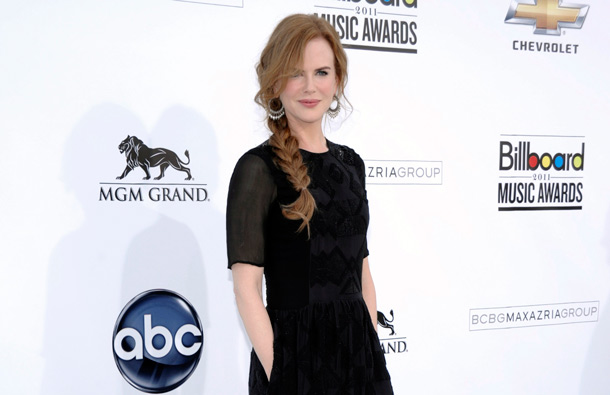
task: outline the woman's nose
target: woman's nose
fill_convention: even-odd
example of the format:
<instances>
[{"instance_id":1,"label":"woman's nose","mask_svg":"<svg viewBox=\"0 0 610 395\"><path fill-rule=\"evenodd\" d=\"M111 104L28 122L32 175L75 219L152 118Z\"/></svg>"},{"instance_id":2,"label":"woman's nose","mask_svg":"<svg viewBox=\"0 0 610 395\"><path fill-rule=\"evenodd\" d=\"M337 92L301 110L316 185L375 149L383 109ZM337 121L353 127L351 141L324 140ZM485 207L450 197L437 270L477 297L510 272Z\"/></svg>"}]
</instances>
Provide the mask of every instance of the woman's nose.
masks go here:
<instances>
[{"instance_id":1,"label":"woman's nose","mask_svg":"<svg viewBox=\"0 0 610 395\"><path fill-rule=\"evenodd\" d=\"M304 84L305 82L304 91L307 92L314 92L315 90L315 85L313 76L309 75L305 75L305 79Z\"/></svg>"}]
</instances>

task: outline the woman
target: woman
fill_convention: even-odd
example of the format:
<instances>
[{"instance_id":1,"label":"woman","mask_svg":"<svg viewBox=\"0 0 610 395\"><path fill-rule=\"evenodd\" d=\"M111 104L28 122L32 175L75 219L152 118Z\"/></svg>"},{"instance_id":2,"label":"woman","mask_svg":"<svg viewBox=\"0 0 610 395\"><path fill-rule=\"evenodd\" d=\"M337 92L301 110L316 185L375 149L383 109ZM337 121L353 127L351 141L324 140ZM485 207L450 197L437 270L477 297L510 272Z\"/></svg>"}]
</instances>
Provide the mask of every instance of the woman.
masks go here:
<instances>
[{"instance_id":1,"label":"woman","mask_svg":"<svg viewBox=\"0 0 610 395\"><path fill-rule=\"evenodd\" d=\"M363 161L352 149L327 141L322 132L322 121L325 113L333 117L338 113L347 78L347 59L336 31L325 20L312 15L297 14L284 18L273 32L256 68L260 87L255 99L268 113L267 124L272 133L268 141L249 151L238 161L231 180L227 209L227 238L229 266L232 270L237 306L252 345L249 386L250 394L298 395L306 394L393 394L390 379L376 332L376 303L374 286L368 264L366 238L368 215ZM262 297L262 275L266 280L266 309Z\"/></svg>"}]
</instances>

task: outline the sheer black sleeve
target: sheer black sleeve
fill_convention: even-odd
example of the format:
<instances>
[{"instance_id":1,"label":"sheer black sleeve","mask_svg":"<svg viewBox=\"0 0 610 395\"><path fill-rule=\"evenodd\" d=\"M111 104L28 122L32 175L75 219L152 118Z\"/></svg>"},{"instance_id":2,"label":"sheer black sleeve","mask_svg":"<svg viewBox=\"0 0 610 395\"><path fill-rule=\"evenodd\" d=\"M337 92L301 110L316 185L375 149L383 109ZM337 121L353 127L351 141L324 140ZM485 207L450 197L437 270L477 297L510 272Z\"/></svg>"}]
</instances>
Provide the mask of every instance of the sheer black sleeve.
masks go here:
<instances>
[{"instance_id":1,"label":"sheer black sleeve","mask_svg":"<svg viewBox=\"0 0 610 395\"><path fill-rule=\"evenodd\" d=\"M226 218L228 264L229 269L235 263L246 263L262 267L265 261L265 230L267 217L270 206L277 194L275 182L268 166L262 158L256 155L247 153L237 163L231 178L228 195Z\"/></svg>"}]
</instances>

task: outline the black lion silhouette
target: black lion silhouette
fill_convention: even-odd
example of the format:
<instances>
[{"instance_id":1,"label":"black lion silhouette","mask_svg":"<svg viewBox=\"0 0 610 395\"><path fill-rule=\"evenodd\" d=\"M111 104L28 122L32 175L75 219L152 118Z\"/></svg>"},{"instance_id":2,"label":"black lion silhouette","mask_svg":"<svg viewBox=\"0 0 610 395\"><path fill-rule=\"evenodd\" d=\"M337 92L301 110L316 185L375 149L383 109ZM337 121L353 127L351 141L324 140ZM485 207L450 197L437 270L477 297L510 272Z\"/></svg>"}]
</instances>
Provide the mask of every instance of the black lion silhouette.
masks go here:
<instances>
[{"instance_id":1,"label":"black lion silhouette","mask_svg":"<svg viewBox=\"0 0 610 395\"><path fill-rule=\"evenodd\" d=\"M394 326L390 323L394 321L394 315L393 310L390 310L390 314L392 318L392 320L388 320L386 316L381 312L377 311L377 319L380 326L384 328L392 330L391 331L390 336L395 335Z\"/></svg>"},{"instance_id":2,"label":"black lion silhouette","mask_svg":"<svg viewBox=\"0 0 610 395\"><path fill-rule=\"evenodd\" d=\"M187 180L192 180L190 169L186 167L190 162L190 158L188 150L184 151L188 161L186 162L181 161L177 155L173 151L163 148L150 148L135 136L128 136L118 146L120 153L125 153L127 165L123 173L116 179L123 179L130 171L139 166L143 169L147 176L142 179L146 180L150 179L149 168L153 167L160 166L160 174L153 179L158 180L164 177L165 170L170 166L177 170L187 172Z\"/></svg>"}]
</instances>

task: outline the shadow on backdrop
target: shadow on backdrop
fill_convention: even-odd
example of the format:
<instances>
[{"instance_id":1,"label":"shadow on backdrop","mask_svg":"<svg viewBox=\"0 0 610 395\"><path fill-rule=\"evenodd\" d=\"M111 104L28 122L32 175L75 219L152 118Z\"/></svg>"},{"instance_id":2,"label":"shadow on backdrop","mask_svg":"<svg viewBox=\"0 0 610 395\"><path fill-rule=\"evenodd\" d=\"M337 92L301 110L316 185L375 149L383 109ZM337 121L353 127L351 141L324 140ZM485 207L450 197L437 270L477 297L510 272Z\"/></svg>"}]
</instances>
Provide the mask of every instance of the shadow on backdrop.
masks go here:
<instances>
[{"instance_id":1,"label":"shadow on backdrop","mask_svg":"<svg viewBox=\"0 0 610 395\"><path fill-rule=\"evenodd\" d=\"M81 118L66 141L62 159L61 177L66 190L75 196L80 206L73 209L82 211L82 221L79 227L61 239L51 254L48 271L43 348L44 368L42 390L43 395L72 394L107 394L118 393L121 378L112 358L111 340L114 323L120 310L120 277L126 249L131 239L143 224L133 225L129 219L146 215L144 208L138 205L105 204L99 201L99 182L114 178L120 165L115 143L125 130L144 135L145 129L141 121L126 109L113 104L103 104L94 107Z\"/></svg>"},{"instance_id":2,"label":"shadow on backdrop","mask_svg":"<svg viewBox=\"0 0 610 395\"><path fill-rule=\"evenodd\" d=\"M44 368L42 394L48 395L141 393L129 385L121 376L115 364L112 349L112 332L119 313L129 300L145 290L156 288L166 288L180 293L193 304L201 319L205 337L202 358L195 372L183 385L171 392L177 394L242 393L246 384L232 378L237 354L235 338L242 335L234 313L232 285L227 279L224 227L224 214L217 211L209 199L225 199L224 193L217 193L219 156L214 131L205 118L189 108L176 106L164 111L150 134L138 118L127 110L114 104L101 104L88 111L77 124L66 142L62 163L62 180L67 191L74 194L80 206L83 220L77 229L63 237L53 251L49 263L43 347ZM195 180L187 180L184 172L169 167L161 180L143 180L144 171L136 167L121 182L147 191L153 183L179 184L179 188L204 184L208 194L206 201L119 201L101 197L102 183L113 183L126 167L125 155L119 152L118 145L128 135L138 136L147 146L171 149L185 162L184 149L190 152L189 167ZM152 177L158 176L159 166L151 168Z\"/></svg>"}]
</instances>

